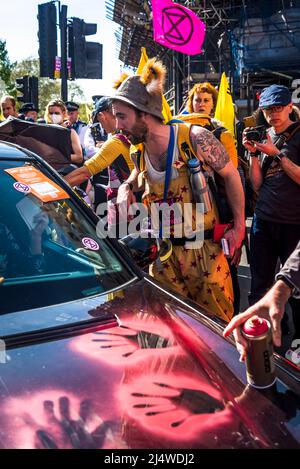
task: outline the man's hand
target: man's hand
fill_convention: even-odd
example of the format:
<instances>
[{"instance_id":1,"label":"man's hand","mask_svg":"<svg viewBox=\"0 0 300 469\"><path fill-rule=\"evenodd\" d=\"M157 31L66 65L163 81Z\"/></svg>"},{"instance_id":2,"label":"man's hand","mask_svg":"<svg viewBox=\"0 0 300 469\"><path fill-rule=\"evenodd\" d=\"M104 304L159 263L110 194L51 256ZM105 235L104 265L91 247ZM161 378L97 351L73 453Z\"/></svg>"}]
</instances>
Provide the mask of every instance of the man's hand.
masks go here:
<instances>
[{"instance_id":1,"label":"man's hand","mask_svg":"<svg viewBox=\"0 0 300 469\"><path fill-rule=\"evenodd\" d=\"M116 202L118 206L120 218L123 220L127 220L128 218L128 210L131 205L135 203L136 203L136 198L133 192L130 187L129 183L122 183L119 188L118 191L117 200Z\"/></svg>"},{"instance_id":2,"label":"man's hand","mask_svg":"<svg viewBox=\"0 0 300 469\"><path fill-rule=\"evenodd\" d=\"M36 213L33 218L33 222L32 233L33 235L41 237L44 231L48 225L49 221L48 215L44 212L40 212Z\"/></svg>"},{"instance_id":3,"label":"man's hand","mask_svg":"<svg viewBox=\"0 0 300 469\"><path fill-rule=\"evenodd\" d=\"M72 124L69 120L64 120L62 124L61 125L66 128L71 128Z\"/></svg>"},{"instance_id":4,"label":"man's hand","mask_svg":"<svg viewBox=\"0 0 300 469\"><path fill-rule=\"evenodd\" d=\"M241 225L240 227L234 227L229 230L225 232L224 237L228 242L230 255L229 256L231 259L231 264L237 266L239 263L241 255L241 246L245 236L245 225Z\"/></svg>"},{"instance_id":5,"label":"man's hand","mask_svg":"<svg viewBox=\"0 0 300 469\"><path fill-rule=\"evenodd\" d=\"M87 180L91 177L91 174L85 165L81 167L76 169L64 177L64 179L68 182L71 187L78 185Z\"/></svg>"},{"instance_id":6,"label":"man's hand","mask_svg":"<svg viewBox=\"0 0 300 469\"><path fill-rule=\"evenodd\" d=\"M243 135L242 143L245 148L250 152L255 152L257 149L255 144L257 143L252 140L248 140L247 137L247 133L250 129L251 131L251 127L246 127L243 132L242 137Z\"/></svg>"},{"instance_id":7,"label":"man's hand","mask_svg":"<svg viewBox=\"0 0 300 469\"><path fill-rule=\"evenodd\" d=\"M278 280L265 296L259 301L244 312L234 317L226 327L223 333L224 337L227 337L232 331L234 336L237 348L240 354L240 361L244 361L245 359L247 348L247 343L242 335L239 327L251 317L255 315L266 318L266 319L270 320L272 328L272 333L274 345L279 346L281 345L281 322L284 312L286 303L291 294L291 290L282 280Z\"/></svg>"},{"instance_id":8,"label":"man's hand","mask_svg":"<svg viewBox=\"0 0 300 469\"><path fill-rule=\"evenodd\" d=\"M255 144L255 149L269 156L274 156L278 154L279 153L279 149L276 146L272 141L270 136L268 132L267 135L267 140L265 143L257 142Z\"/></svg>"},{"instance_id":9,"label":"man's hand","mask_svg":"<svg viewBox=\"0 0 300 469\"><path fill-rule=\"evenodd\" d=\"M42 252L42 235L48 225L49 221L49 219L46 213L44 212L40 212L36 214L35 214L33 218L33 224L32 228L30 232L30 247L31 253L34 255L43 253Z\"/></svg>"}]
</instances>

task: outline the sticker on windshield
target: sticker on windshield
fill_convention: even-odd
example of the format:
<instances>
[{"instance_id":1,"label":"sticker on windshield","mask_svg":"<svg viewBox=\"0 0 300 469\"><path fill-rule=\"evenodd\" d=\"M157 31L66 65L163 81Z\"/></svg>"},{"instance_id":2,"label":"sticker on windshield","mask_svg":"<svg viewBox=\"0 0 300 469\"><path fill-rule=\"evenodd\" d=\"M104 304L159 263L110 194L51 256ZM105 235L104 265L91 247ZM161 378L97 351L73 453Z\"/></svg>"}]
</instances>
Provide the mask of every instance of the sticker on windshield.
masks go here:
<instances>
[{"instance_id":1,"label":"sticker on windshield","mask_svg":"<svg viewBox=\"0 0 300 469\"><path fill-rule=\"evenodd\" d=\"M95 251L100 249L100 247L98 243L94 240L93 239L88 237L84 237L82 240L82 243L86 249L94 250Z\"/></svg>"},{"instance_id":2,"label":"sticker on windshield","mask_svg":"<svg viewBox=\"0 0 300 469\"><path fill-rule=\"evenodd\" d=\"M30 187L28 185L21 182L15 182L13 185L14 188L18 191L24 193L30 193L31 191Z\"/></svg>"},{"instance_id":3,"label":"sticker on windshield","mask_svg":"<svg viewBox=\"0 0 300 469\"><path fill-rule=\"evenodd\" d=\"M38 169L31 165L25 165L21 167L5 169L5 171L13 177L17 182L13 185L17 191L17 187L24 187L20 192L30 192L43 202L46 202L70 198L69 195L57 184L44 174ZM29 190L24 190L27 186ZM15 184L19 185L16 187Z\"/></svg>"}]
</instances>

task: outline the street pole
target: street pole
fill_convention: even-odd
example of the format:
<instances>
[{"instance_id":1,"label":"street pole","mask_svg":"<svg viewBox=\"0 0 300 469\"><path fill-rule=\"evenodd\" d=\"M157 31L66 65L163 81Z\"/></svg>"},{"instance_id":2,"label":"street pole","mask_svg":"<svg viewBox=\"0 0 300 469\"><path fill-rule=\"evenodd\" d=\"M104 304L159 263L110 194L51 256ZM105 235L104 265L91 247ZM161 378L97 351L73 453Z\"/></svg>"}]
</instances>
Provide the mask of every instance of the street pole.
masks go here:
<instances>
[{"instance_id":1,"label":"street pole","mask_svg":"<svg viewBox=\"0 0 300 469\"><path fill-rule=\"evenodd\" d=\"M62 5L59 11L59 24L60 28L61 50L61 98L65 103L68 99L68 81L67 58L67 5Z\"/></svg>"}]
</instances>

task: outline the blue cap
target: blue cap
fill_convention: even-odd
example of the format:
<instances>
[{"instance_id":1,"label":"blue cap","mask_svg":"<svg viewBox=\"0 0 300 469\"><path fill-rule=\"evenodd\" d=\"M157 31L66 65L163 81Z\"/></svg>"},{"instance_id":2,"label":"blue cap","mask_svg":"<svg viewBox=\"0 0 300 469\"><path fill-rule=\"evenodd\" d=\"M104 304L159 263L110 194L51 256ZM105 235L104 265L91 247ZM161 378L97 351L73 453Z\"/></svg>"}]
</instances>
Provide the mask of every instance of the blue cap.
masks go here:
<instances>
[{"instance_id":1,"label":"blue cap","mask_svg":"<svg viewBox=\"0 0 300 469\"><path fill-rule=\"evenodd\" d=\"M260 96L259 101L259 108L265 108L273 106L286 106L291 103L292 99L291 93L287 87L282 85L271 85L270 87L264 88Z\"/></svg>"},{"instance_id":2,"label":"blue cap","mask_svg":"<svg viewBox=\"0 0 300 469\"><path fill-rule=\"evenodd\" d=\"M97 116L97 114L101 112L108 111L110 108L111 103L111 99L109 97L103 96L95 103L94 110L92 114L92 118L94 123L95 123Z\"/></svg>"}]
</instances>

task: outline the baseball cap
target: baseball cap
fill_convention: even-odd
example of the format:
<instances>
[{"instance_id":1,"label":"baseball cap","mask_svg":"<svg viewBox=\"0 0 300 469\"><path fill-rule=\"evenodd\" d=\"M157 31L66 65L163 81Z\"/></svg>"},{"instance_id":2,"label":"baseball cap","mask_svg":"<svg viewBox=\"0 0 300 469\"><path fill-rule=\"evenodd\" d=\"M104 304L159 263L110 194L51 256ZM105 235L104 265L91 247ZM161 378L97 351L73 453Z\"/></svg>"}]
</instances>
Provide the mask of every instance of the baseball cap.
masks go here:
<instances>
[{"instance_id":1,"label":"baseball cap","mask_svg":"<svg viewBox=\"0 0 300 469\"><path fill-rule=\"evenodd\" d=\"M109 97L105 96L103 96L97 101L96 101L94 109L92 115L93 122L95 122L98 113L103 112L109 110L111 104L111 100Z\"/></svg>"},{"instance_id":2,"label":"baseball cap","mask_svg":"<svg viewBox=\"0 0 300 469\"><path fill-rule=\"evenodd\" d=\"M286 106L291 103L292 99L291 93L287 87L282 85L271 85L270 87L264 88L260 95L259 102L259 108L265 108L273 106Z\"/></svg>"}]
</instances>

